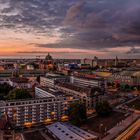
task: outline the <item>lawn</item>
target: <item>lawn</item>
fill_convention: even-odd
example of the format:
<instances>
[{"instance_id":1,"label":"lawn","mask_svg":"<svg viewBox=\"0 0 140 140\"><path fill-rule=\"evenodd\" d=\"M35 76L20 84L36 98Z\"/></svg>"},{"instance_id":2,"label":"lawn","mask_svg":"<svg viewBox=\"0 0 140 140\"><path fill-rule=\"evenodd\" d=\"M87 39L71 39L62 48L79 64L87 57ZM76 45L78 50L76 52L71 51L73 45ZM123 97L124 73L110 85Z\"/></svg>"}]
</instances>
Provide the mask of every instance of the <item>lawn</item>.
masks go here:
<instances>
[{"instance_id":1,"label":"lawn","mask_svg":"<svg viewBox=\"0 0 140 140\"><path fill-rule=\"evenodd\" d=\"M105 118L102 118L97 116L88 120L87 121L86 123L82 125L82 128L93 131L100 133L105 131L105 129L108 130L112 128L113 127L122 120L126 118L124 115L124 113L118 112L111 112L113 113L109 116ZM101 125L102 123L102 127Z\"/></svg>"}]
</instances>

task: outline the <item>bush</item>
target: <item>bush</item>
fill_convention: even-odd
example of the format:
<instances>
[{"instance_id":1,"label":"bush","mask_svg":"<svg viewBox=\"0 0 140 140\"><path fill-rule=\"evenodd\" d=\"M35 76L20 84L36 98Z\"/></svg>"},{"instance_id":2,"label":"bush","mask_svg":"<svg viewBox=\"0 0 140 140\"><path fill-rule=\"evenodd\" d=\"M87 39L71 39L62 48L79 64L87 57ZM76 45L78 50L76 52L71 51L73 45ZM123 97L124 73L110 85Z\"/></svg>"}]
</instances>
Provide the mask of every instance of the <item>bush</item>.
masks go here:
<instances>
[{"instance_id":1,"label":"bush","mask_svg":"<svg viewBox=\"0 0 140 140\"><path fill-rule=\"evenodd\" d=\"M112 107L110 105L107 101L102 101L104 102L99 102L96 106L96 111L98 115L98 116L102 117L106 117L109 116L112 111Z\"/></svg>"},{"instance_id":2,"label":"bush","mask_svg":"<svg viewBox=\"0 0 140 140\"><path fill-rule=\"evenodd\" d=\"M12 89L6 97L7 100L22 99L32 98L32 97L26 89L13 89L13 91Z\"/></svg>"},{"instance_id":3,"label":"bush","mask_svg":"<svg viewBox=\"0 0 140 140\"><path fill-rule=\"evenodd\" d=\"M79 126L80 125L85 121L86 121L87 118L86 113L86 108L85 104L79 103L80 102L72 104L71 103L69 110L69 119L72 124Z\"/></svg>"}]
</instances>

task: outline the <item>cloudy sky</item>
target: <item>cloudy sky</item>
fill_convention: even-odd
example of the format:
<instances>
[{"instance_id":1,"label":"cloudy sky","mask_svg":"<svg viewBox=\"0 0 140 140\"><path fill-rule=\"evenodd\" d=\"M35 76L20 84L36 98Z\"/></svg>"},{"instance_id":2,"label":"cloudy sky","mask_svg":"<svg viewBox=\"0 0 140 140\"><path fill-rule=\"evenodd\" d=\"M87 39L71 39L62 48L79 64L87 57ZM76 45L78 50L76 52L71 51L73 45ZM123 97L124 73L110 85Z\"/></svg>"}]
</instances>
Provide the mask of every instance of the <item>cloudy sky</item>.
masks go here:
<instances>
[{"instance_id":1,"label":"cloudy sky","mask_svg":"<svg viewBox=\"0 0 140 140\"><path fill-rule=\"evenodd\" d=\"M34 56L39 55L43 56L45 53L50 52L56 57L80 58L89 57L94 57L94 55L101 57L107 57L117 55L127 56L131 54L132 55L140 55L136 52L140 52L139 48L140 44L140 0L0 0L0 56ZM131 51L135 49L135 51Z\"/></svg>"}]
</instances>

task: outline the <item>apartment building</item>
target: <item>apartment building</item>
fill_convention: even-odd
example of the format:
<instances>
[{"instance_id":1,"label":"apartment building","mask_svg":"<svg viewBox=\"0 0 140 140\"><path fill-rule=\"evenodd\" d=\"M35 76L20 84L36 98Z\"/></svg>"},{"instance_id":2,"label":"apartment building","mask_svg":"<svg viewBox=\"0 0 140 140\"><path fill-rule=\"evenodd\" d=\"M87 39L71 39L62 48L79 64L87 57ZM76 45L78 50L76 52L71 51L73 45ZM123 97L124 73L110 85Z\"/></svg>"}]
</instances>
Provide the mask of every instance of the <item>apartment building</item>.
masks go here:
<instances>
[{"instance_id":1,"label":"apartment building","mask_svg":"<svg viewBox=\"0 0 140 140\"><path fill-rule=\"evenodd\" d=\"M61 91L56 88L44 87L35 87L35 98L41 98L54 97L54 98L59 97L64 97L69 98L67 97L72 98L73 98L73 95L71 94L66 94L66 93Z\"/></svg>"},{"instance_id":2,"label":"apartment building","mask_svg":"<svg viewBox=\"0 0 140 140\"><path fill-rule=\"evenodd\" d=\"M50 87L54 87L58 80L59 81L66 81L67 79L67 77L62 75L49 73L48 74L47 73L45 77L40 77L40 85L46 87L46 86Z\"/></svg>"},{"instance_id":3,"label":"apartment building","mask_svg":"<svg viewBox=\"0 0 140 140\"><path fill-rule=\"evenodd\" d=\"M71 95L77 98L79 98L80 101L86 104L87 109L90 109L95 107L97 102L101 101L104 97L104 92L100 89L102 88L96 87L91 87L93 88L89 87L77 86L76 84L68 83L60 83L56 85L55 88L63 92L64 93Z\"/></svg>"},{"instance_id":4,"label":"apartment building","mask_svg":"<svg viewBox=\"0 0 140 140\"><path fill-rule=\"evenodd\" d=\"M100 88L100 89L102 93L102 94L106 94L105 93L107 89L107 83L105 79L101 77L96 77L92 78L94 77L81 76L77 75L79 76L73 75L75 76L71 76L70 79L70 83L74 84L72 85L77 85L78 86L87 88L88 87L92 88L96 87Z\"/></svg>"},{"instance_id":5,"label":"apartment building","mask_svg":"<svg viewBox=\"0 0 140 140\"><path fill-rule=\"evenodd\" d=\"M68 108L70 104L76 101L77 101L77 99L68 97L60 97L56 96L58 97L49 97L41 99L20 100L10 101L6 101L0 102L0 112L7 115L12 122L16 127L31 127L32 125L45 124L50 124L57 120L62 121L67 121L68 119Z\"/></svg>"},{"instance_id":6,"label":"apartment building","mask_svg":"<svg viewBox=\"0 0 140 140\"><path fill-rule=\"evenodd\" d=\"M97 87L101 88L103 92L105 92L106 84L106 80L105 82L104 78L98 77L92 78L80 76L71 76L70 78L70 82L73 84L78 85L82 87Z\"/></svg>"}]
</instances>

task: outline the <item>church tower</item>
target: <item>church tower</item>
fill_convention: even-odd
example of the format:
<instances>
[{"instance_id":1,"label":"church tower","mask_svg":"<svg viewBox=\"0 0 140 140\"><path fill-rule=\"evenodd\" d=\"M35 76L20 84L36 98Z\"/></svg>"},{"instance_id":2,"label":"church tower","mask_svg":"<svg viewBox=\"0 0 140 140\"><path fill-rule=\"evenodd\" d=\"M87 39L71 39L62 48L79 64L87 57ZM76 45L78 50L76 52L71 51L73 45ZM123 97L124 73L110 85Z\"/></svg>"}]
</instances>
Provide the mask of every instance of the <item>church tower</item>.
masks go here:
<instances>
[{"instance_id":1,"label":"church tower","mask_svg":"<svg viewBox=\"0 0 140 140\"><path fill-rule=\"evenodd\" d=\"M116 55L115 62L115 66L119 66L118 65L119 60L117 56Z\"/></svg>"}]
</instances>

